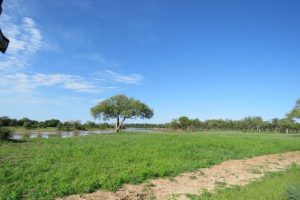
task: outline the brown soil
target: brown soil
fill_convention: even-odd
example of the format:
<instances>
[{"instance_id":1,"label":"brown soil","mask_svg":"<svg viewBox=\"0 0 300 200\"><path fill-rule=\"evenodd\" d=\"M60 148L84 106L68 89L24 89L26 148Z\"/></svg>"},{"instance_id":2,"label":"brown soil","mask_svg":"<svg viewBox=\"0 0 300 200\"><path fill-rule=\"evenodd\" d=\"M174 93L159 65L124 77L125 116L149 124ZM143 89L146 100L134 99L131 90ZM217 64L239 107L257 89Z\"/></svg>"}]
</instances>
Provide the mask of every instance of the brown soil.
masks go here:
<instances>
[{"instance_id":1,"label":"brown soil","mask_svg":"<svg viewBox=\"0 0 300 200\"><path fill-rule=\"evenodd\" d=\"M64 200L141 200L151 199L162 200L167 200L175 196L179 200L188 199L185 194L201 194L201 190L204 189L211 191L217 186L228 187L235 185L243 186L254 180L255 180L264 176L266 172L271 172L283 170L289 167L293 163L300 164L300 151L296 152L292 152L277 154L267 155L241 160L232 160L224 162L218 165L213 166L210 168L204 168L194 172L184 173L176 177L167 179L157 179L138 185L134 185L126 184L116 192L109 192L100 190L96 192L88 194L74 195L62 198Z\"/></svg>"}]
</instances>

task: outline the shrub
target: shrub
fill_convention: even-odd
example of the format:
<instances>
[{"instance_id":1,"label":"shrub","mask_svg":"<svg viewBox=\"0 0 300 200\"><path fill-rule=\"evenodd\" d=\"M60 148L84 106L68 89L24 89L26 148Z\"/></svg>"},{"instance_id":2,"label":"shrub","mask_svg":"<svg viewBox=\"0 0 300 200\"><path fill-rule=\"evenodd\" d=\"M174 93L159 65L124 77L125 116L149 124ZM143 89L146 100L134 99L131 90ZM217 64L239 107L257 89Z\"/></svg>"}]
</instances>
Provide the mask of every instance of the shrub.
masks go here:
<instances>
[{"instance_id":1,"label":"shrub","mask_svg":"<svg viewBox=\"0 0 300 200\"><path fill-rule=\"evenodd\" d=\"M0 140L8 140L10 136L11 132L8 128L2 127L0 127Z\"/></svg>"},{"instance_id":2,"label":"shrub","mask_svg":"<svg viewBox=\"0 0 300 200\"><path fill-rule=\"evenodd\" d=\"M23 126L25 127L23 128L29 129L33 128L33 126L32 122L29 121L27 122L28 121L24 122Z\"/></svg>"},{"instance_id":3,"label":"shrub","mask_svg":"<svg viewBox=\"0 0 300 200\"><path fill-rule=\"evenodd\" d=\"M300 187L292 184L291 184L287 186L286 193L286 199L289 200L299 200L300 198Z\"/></svg>"}]
</instances>

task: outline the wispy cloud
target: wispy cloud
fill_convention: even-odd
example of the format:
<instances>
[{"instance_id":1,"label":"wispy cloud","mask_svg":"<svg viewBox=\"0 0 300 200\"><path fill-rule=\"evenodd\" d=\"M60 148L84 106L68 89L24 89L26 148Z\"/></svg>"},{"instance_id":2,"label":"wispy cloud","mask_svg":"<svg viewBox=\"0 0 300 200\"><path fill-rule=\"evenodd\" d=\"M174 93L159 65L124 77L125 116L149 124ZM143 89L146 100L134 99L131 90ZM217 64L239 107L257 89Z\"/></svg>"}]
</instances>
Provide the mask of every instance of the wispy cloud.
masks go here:
<instances>
[{"instance_id":1,"label":"wispy cloud","mask_svg":"<svg viewBox=\"0 0 300 200\"><path fill-rule=\"evenodd\" d=\"M101 81L96 79L91 76L86 76L63 73L47 73L37 72L33 70L32 65L37 56L42 52L47 52L53 50L50 45L46 42L43 34L35 20L27 16L22 10L22 5L21 1L8 1L5 6L6 6L5 13L1 16L2 20L0 24L1 27L10 40L10 44L6 54L4 55L0 55L1 60L0 65L0 94L37 94L37 91L41 92L40 88L45 87L54 87L77 92L92 93L99 93L116 88L114 83L130 85L139 83L144 78L140 75L136 74L121 74L108 69L100 72ZM100 54L98 53L80 55L84 58L98 64L105 65L108 67L112 65L115 66L115 62L109 61Z\"/></svg>"},{"instance_id":2,"label":"wispy cloud","mask_svg":"<svg viewBox=\"0 0 300 200\"><path fill-rule=\"evenodd\" d=\"M34 93L38 88L45 87L57 87L78 92L91 93L100 93L105 91L110 90L116 89L116 86L108 85L108 82L112 83L116 83L129 85L134 84L138 84L144 78L140 75L136 74L131 74L127 75L121 74L108 70L105 71L100 74L105 78L97 80L90 78L83 78L82 76L66 74L58 73L54 74L36 73L31 74L22 72L12 73L5 73L1 75L0 80L0 94L23 94ZM102 84L102 87L98 86Z\"/></svg>"},{"instance_id":3,"label":"wispy cloud","mask_svg":"<svg viewBox=\"0 0 300 200\"><path fill-rule=\"evenodd\" d=\"M5 55L1 55L0 70L6 70L15 71L24 70L25 67L30 66L32 59L38 52L47 50L52 49L50 45L45 42L41 32L32 18L27 16L28 9L26 9L25 2L18 0L12 0L10 1L4 1L3 10L1 17L0 25L3 31L10 41L7 51Z\"/></svg>"},{"instance_id":4,"label":"wispy cloud","mask_svg":"<svg viewBox=\"0 0 300 200\"><path fill-rule=\"evenodd\" d=\"M0 94L23 93L32 93L39 87L43 87L56 86L62 88L79 92L90 92L88 93L100 92L100 88L94 84L87 81L79 76L74 76L66 74L41 74L43 73L29 74L24 73L8 74L10 73L0 76Z\"/></svg>"},{"instance_id":5,"label":"wispy cloud","mask_svg":"<svg viewBox=\"0 0 300 200\"><path fill-rule=\"evenodd\" d=\"M143 78L141 75L137 74L122 74L109 70L105 70L104 74L104 78L106 78L106 80L117 83L127 84L128 85L133 84L137 84L144 79Z\"/></svg>"},{"instance_id":6,"label":"wispy cloud","mask_svg":"<svg viewBox=\"0 0 300 200\"><path fill-rule=\"evenodd\" d=\"M66 74L43 74L39 73L31 76L31 82L35 84L37 87L40 86L54 86L56 85L66 89L74 90L80 92L98 92L99 88L94 84L89 82L83 78L79 76L74 76Z\"/></svg>"},{"instance_id":7,"label":"wispy cloud","mask_svg":"<svg viewBox=\"0 0 300 200\"><path fill-rule=\"evenodd\" d=\"M2 59L3 59L0 65L0 69L11 70L20 70L29 65L30 60L35 53L46 48L46 46L43 42L43 39L40 30L37 28L33 19L26 17L21 20L20 24L18 24L11 19L13 18L7 15L3 15L3 25L1 25L5 33L10 40L10 44L8 48L7 53Z\"/></svg>"},{"instance_id":8,"label":"wispy cloud","mask_svg":"<svg viewBox=\"0 0 300 200\"><path fill-rule=\"evenodd\" d=\"M97 92L101 89L94 84L91 83L81 76L57 73L55 74L50 74L29 72L31 68L32 61L39 52L50 49L50 45L46 44L41 31L32 18L19 16L20 13L13 11L20 9L20 5L17 0L10 3L12 4L7 4L6 14L3 13L1 27L10 40L10 44L6 54L1 56L0 69L1 74L0 81L0 93L30 93L39 87L46 86L55 86L79 92Z\"/></svg>"}]
</instances>

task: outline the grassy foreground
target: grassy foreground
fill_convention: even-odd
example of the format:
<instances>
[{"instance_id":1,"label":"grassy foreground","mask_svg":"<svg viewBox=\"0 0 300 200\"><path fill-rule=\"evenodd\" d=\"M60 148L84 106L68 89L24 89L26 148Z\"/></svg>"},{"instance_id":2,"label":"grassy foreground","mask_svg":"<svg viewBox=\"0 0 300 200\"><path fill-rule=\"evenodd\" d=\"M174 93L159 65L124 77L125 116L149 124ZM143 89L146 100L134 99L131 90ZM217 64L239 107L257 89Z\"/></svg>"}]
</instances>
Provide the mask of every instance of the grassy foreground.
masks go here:
<instances>
[{"instance_id":1,"label":"grassy foreground","mask_svg":"<svg viewBox=\"0 0 300 200\"><path fill-rule=\"evenodd\" d=\"M233 200L231 199L240 200L296 200L300 199L300 166L292 166L289 170L282 172L271 173L261 180L253 182L248 185L244 187L236 187L225 189L219 188L216 193L212 194L207 192L200 196L190 196L191 200Z\"/></svg>"},{"instance_id":2,"label":"grassy foreground","mask_svg":"<svg viewBox=\"0 0 300 200\"><path fill-rule=\"evenodd\" d=\"M99 188L111 190L115 190L124 183L140 183L150 178L176 175L179 173L213 165L229 159L239 159L264 154L300 150L300 137L265 134L237 134L171 133L167 134L133 133L121 133L69 138L32 139L24 142L10 142L0 143L0 199L18 199L22 198L31 199L49 199L77 193L91 192Z\"/></svg>"}]
</instances>

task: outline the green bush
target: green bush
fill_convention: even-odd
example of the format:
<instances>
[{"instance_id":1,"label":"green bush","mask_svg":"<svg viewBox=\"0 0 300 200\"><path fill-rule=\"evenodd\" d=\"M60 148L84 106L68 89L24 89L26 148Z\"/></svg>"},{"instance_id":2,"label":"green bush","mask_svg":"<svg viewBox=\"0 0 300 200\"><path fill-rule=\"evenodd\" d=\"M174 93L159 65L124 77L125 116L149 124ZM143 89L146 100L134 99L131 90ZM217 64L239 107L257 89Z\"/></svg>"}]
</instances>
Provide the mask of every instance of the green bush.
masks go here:
<instances>
[{"instance_id":1,"label":"green bush","mask_svg":"<svg viewBox=\"0 0 300 200\"><path fill-rule=\"evenodd\" d=\"M24 125L24 128L28 129L32 129L33 127L33 126L32 122L29 121L27 122L28 121L24 122L23 127Z\"/></svg>"},{"instance_id":2,"label":"green bush","mask_svg":"<svg viewBox=\"0 0 300 200\"><path fill-rule=\"evenodd\" d=\"M10 136L11 132L8 128L2 127L0 127L0 140L8 140Z\"/></svg>"},{"instance_id":3,"label":"green bush","mask_svg":"<svg viewBox=\"0 0 300 200\"><path fill-rule=\"evenodd\" d=\"M286 193L286 199L289 200L299 200L300 198L300 187L296 185L292 184L291 184L287 186Z\"/></svg>"}]
</instances>

